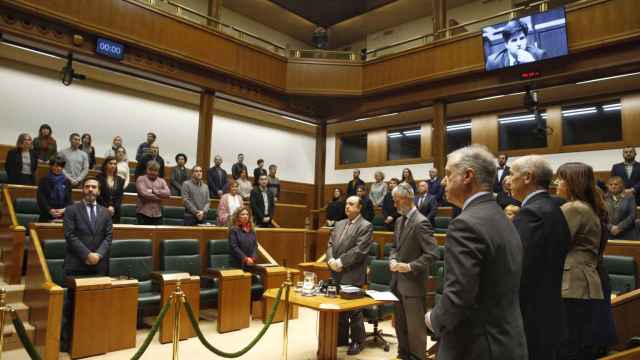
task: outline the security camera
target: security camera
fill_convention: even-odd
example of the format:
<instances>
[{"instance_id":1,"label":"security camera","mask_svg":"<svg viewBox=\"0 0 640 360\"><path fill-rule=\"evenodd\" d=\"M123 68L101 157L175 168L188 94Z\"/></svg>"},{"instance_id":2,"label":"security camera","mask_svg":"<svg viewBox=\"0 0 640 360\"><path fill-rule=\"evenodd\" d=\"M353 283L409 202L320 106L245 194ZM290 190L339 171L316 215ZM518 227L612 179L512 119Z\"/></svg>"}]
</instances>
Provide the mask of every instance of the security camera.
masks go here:
<instances>
[{"instance_id":1,"label":"security camera","mask_svg":"<svg viewBox=\"0 0 640 360\"><path fill-rule=\"evenodd\" d=\"M85 80L87 76L80 74L76 74L73 68L73 53L69 53L67 57L67 63L62 69L60 74L63 85L68 86L72 84L74 80Z\"/></svg>"}]
</instances>

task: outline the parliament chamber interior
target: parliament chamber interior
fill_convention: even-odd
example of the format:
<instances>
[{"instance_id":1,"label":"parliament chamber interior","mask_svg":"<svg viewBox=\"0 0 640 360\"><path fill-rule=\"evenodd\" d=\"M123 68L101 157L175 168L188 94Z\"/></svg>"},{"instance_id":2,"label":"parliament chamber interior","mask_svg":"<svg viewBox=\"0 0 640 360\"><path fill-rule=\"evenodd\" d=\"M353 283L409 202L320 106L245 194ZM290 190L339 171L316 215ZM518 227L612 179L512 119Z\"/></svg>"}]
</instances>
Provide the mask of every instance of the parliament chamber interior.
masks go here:
<instances>
[{"instance_id":1,"label":"parliament chamber interior","mask_svg":"<svg viewBox=\"0 0 640 360\"><path fill-rule=\"evenodd\" d=\"M640 359L640 164L635 157L640 140L640 0L0 0L0 298L0 359L192 359L209 358L272 359L517 359Z\"/></svg>"}]
</instances>

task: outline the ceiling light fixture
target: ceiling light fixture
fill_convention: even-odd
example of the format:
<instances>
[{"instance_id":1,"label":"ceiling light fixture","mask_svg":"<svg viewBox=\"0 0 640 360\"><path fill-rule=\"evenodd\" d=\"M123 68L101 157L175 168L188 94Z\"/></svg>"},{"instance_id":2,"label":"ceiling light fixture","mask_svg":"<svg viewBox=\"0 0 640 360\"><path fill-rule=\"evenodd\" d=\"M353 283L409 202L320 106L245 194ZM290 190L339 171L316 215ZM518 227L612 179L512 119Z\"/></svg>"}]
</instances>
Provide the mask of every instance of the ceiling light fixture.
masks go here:
<instances>
[{"instance_id":1,"label":"ceiling light fixture","mask_svg":"<svg viewBox=\"0 0 640 360\"><path fill-rule=\"evenodd\" d=\"M612 76L600 78L589 80L579 82L575 83L578 85L585 84L602 81L620 78L636 75L640 75L640 72L636 72L632 73L624 74Z\"/></svg>"}]
</instances>

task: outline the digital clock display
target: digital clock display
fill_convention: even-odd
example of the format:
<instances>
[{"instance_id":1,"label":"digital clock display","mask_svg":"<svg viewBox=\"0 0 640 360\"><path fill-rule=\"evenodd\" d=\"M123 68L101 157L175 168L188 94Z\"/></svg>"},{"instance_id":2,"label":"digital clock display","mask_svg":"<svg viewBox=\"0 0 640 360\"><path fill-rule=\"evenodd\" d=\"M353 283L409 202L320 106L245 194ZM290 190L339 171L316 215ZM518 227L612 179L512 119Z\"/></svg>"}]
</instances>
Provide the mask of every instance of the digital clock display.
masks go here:
<instances>
[{"instance_id":1,"label":"digital clock display","mask_svg":"<svg viewBox=\"0 0 640 360\"><path fill-rule=\"evenodd\" d=\"M114 59L121 60L124 58L124 45L119 43L114 42L110 40L102 38L97 38L96 45L96 51L97 53Z\"/></svg>"}]
</instances>

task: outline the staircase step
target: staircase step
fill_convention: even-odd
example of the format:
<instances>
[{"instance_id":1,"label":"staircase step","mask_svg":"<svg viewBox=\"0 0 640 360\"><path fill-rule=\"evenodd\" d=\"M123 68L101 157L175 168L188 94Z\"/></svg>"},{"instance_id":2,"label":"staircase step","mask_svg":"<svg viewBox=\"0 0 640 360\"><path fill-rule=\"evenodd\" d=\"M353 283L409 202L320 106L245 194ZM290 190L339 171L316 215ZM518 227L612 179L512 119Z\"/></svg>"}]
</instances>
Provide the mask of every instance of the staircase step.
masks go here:
<instances>
[{"instance_id":1,"label":"staircase step","mask_svg":"<svg viewBox=\"0 0 640 360\"><path fill-rule=\"evenodd\" d=\"M3 282L0 284L0 288L4 288L7 293L6 296L6 303L23 303L23 295L25 287L24 284L14 284L10 285Z\"/></svg>"},{"instance_id":2,"label":"staircase step","mask_svg":"<svg viewBox=\"0 0 640 360\"><path fill-rule=\"evenodd\" d=\"M23 346L18 336L12 323L10 322L4 327L4 339L3 350L12 350L16 349L23 348ZM28 337L33 342L34 337L35 333L35 329L32 325L28 323L23 323Z\"/></svg>"}]
</instances>

